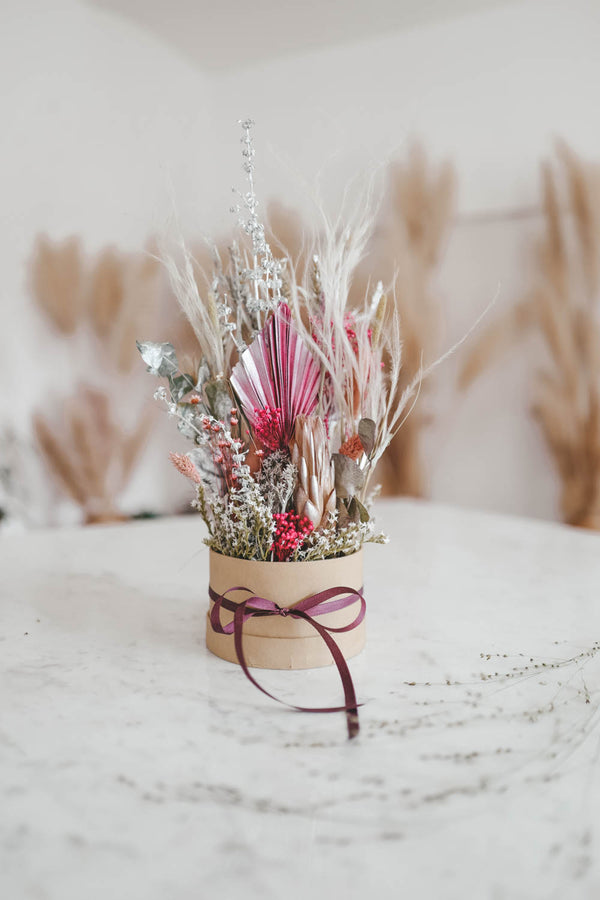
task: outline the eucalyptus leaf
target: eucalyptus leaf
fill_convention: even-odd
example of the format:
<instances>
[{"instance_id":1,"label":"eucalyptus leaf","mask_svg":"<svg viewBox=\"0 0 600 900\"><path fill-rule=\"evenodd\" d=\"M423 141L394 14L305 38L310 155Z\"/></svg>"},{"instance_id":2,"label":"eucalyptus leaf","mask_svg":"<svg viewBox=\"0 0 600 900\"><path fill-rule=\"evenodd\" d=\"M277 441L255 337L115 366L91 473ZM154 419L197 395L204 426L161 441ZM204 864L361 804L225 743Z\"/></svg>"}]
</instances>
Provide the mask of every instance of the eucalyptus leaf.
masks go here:
<instances>
[{"instance_id":1,"label":"eucalyptus leaf","mask_svg":"<svg viewBox=\"0 0 600 900\"><path fill-rule=\"evenodd\" d=\"M223 421L227 421L232 407L232 399L226 382L222 378L205 383L204 392L208 408L211 414L217 419Z\"/></svg>"},{"instance_id":2,"label":"eucalyptus leaf","mask_svg":"<svg viewBox=\"0 0 600 900\"><path fill-rule=\"evenodd\" d=\"M349 502L347 507L348 511L349 520L354 524L358 524L360 520L360 511L358 502L355 496Z\"/></svg>"},{"instance_id":3,"label":"eucalyptus leaf","mask_svg":"<svg viewBox=\"0 0 600 900\"><path fill-rule=\"evenodd\" d=\"M372 420L367 418L363 418L359 421L358 428L358 435L364 450L368 457L371 455L375 446L376 426L375 422Z\"/></svg>"},{"instance_id":4,"label":"eucalyptus leaf","mask_svg":"<svg viewBox=\"0 0 600 900\"><path fill-rule=\"evenodd\" d=\"M370 515L368 511L364 505L355 497L350 501L355 504L359 514L360 522L365 523L370 522Z\"/></svg>"},{"instance_id":5,"label":"eucalyptus leaf","mask_svg":"<svg viewBox=\"0 0 600 900\"><path fill-rule=\"evenodd\" d=\"M169 377L169 383L172 399L175 402L179 402L190 390L190 382L187 376L183 375L176 375L178 376Z\"/></svg>"},{"instance_id":6,"label":"eucalyptus leaf","mask_svg":"<svg viewBox=\"0 0 600 900\"><path fill-rule=\"evenodd\" d=\"M185 437L193 439L197 436L197 429L194 424L196 413L191 406L183 405L180 409L177 425L178 429Z\"/></svg>"},{"instance_id":7,"label":"eucalyptus leaf","mask_svg":"<svg viewBox=\"0 0 600 900\"><path fill-rule=\"evenodd\" d=\"M171 343L142 342L136 341L137 347L144 361L147 365L147 371L151 374L162 377L167 377L175 375L178 371L178 363L175 349Z\"/></svg>"},{"instance_id":8,"label":"eucalyptus leaf","mask_svg":"<svg viewBox=\"0 0 600 900\"><path fill-rule=\"evenodd\" d=\"M191 378L195 383L196 390L201 391L205 383L210 377L210 370L205 360L203 359L200 364L197 374L196 378Z\"/></svg>"},{"instance_id":9,"label":"eucalyptus leaf","mask_svg":"<svg viewBox=\"0 0 600 900\"><path fill-rule=\"evenodd\" d=\"M339 528L344 528L353 523L349 514L346 502L338 497L337 502L337 506L338 516L337 523Z\"/></svg>"},{"instance_id":10,"label":"eucalyptus leaf","mask_svg":"<svg viewBox=\"0 0 600 900\"><path fill-rule=\"evenodd\" d=\"M342 498L350 498L355 496L364 486L365 474L359 467L355 461L344 455L336 452L332 457L335 469L335 487L337 495Z\"/></svg>"}]
</instances>

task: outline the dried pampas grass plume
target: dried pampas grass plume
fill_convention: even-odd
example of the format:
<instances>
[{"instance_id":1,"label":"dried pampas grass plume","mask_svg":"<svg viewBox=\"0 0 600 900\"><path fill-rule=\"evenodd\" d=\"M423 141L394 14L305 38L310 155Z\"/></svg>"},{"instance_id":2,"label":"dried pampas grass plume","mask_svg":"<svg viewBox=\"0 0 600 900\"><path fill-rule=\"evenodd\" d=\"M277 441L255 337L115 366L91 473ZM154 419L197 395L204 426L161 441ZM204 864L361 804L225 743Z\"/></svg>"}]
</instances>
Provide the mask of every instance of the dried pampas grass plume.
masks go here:
<instances>
[{"instance_id":1,"label":"dried pampas grass plume","mask_svg":"<svg viewBox=\"0 0 600 900\"><path fill-rule=\"evenodd\" d=\"M154 412L151 408L141 415L131 433L125 433L117 424L111 413L110 400L105 394L91 387L83 386L74 395L63 402L62 422L51 425L48 417L38 412L33 417L34 431L40 451L50 472L62 489L82 510L85 524L116 521L126 518L118 508L118 497L129 481L135 464L144 446L150 430Z\"/></svg>"},{"instance_id":2,"label":"dried pampas grass plume","mask_svg":"<svg viewBox=\"0 0 600 900\"><path fill-rule=\"evenodd\" d=\"M453 168L447 161L437 167L430 163L423 147L416 142L410 149L406 162L393 164L389 169L388 182L390 205L386 216L381 219L369 256L369 268L381 271L384 282L390 285L387 295L398 311L402 327L402 366L398 381L398 399L418 375L424 360L435 358L439 341L441 305L432 287L435 270L439 263L454 213L456 189L456 176ZM384 493L422 496L426 491L420 444L422 430L429 420L420 405L415 407L393 439L377 470Z\"/></svg>"},{"instance_id":3,"label":"dried pampas grass plume","mask_svg":"<svg viewBox=\"0 0 600 900\"><path fill-rule=\"evenodd\" d=\"M562 486L561 505L564 522L599 529L600 522L600 166L583 163L563 141L556 144L556 164L542 163L541 172L545 232L533 249L535 272L530 290L516 305L486 331L467 356L460 375L460 384L464 389L489 365L527 332L534 331L540 335L548 351L548 366L535 379L535 390L532 412L539 423L554 461Z\"/></svg>"},{"instance_id":4,"label":"dried pampas grass plume","mask_svg":"<svg viewBox=\"0 0 600 900\"><path fill-rule=\"evenodd\" d=\"M119 313L123 301L126 260L124 255L120 254L114 247L107 247L101 252L91 270L89 281L88 308L91 321L96 332L99 336L104 337L108 334Z\"/></svg>"},{"instance_id":5,"label":"dried pampas grass plume","mask_svg":"<svg viewBox=\"0 0 600 900\"><path fill-rule=\"evenodd\" d=\"M84 297L82 289L84 268L82 251L79 239L73 236L62 242L53 242L45 235L40 235L36 240L30 265L31 271L31 286L33 297L39 307L61 333L69 335L75 331L84 313Z\"/></svg>"}]
</instances>

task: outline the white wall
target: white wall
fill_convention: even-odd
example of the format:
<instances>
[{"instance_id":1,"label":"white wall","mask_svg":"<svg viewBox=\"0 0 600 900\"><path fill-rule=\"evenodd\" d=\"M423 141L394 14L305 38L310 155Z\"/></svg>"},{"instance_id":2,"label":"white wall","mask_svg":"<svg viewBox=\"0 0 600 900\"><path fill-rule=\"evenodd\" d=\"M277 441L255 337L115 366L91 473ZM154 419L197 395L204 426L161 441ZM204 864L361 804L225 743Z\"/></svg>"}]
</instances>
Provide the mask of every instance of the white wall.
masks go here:
<instances>
[{"instance_id":1,"label":"white wall","mask_svg":"<svg viewBox=\"0 0 600 900\"><path fill-rule=\"evenodd\" d=\"M257 120L258 184L262 196L283 195L288 202L308 208L294 173L310 184L321 171L326 202L333 207L345 182L357 171L403 150L409 136L419 135L435 157L451 156L459 170L460 214L536 203L538 160L550 151L552 134L561 133L582 153L598 157L600 126L596 115L600 72L600 5L594 0L529 1L344 47L335 48L209 77L142 30L75 0L4 0L0 36L0 152L0 195L6 214L0 220L3 253L0 304L2 335L0 417L15 417L22 426L51 384L59 391L69 384L73 369L62 350L49 342L29 304L24 266L36 233L46 229L54 238L79 233L91 250L109 241L134 250L165 220L170 208L169 179L184 228L190 232L229 225L230 187L241 181L237 119L250 114ZM426 439L433 498L540 516L556 515L556 483L539 435L528 416L529 372L523 348L479 382L466 398L457 397L453 384L454 362L439 377L433 401L440 418ZM498 308L512 301L524 285L525 245L541 222L456 225L438 281L446 309L446 341L456 339L501 285ZM130 493L131 507L147 496L164 505L175 488L155 450L152 494L145 478Z\"/></svg>"}]
</instances>

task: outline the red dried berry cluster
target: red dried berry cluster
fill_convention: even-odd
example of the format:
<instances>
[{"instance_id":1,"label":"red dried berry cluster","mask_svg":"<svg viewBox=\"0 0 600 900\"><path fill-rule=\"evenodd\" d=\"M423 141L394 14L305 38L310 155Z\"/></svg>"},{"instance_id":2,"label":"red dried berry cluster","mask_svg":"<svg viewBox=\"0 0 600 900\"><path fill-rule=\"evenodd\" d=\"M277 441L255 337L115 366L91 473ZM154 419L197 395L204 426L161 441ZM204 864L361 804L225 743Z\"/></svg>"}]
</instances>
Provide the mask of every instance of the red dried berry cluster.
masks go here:
<instances>
[{"instance_id":1,"label":"red dried berry cluster","mask_svg":"<svg viewBox=\"0 0 600 900\"><path fill-rule=\"evenodd\" d=\"M258 408L254 408L254 434L258 441L266 448L271 451L286 447L283 431L282 410L279 408L267 407L262 409Z\"/></svg>"},{"instance_id":2,"label":"red dried berry cluster","mask_svg":"<svg viewBox=\"0 0 600 900\"><path fill-rule=\"evenodd\" d=\"M275 526L275 538L271 548L275 561L287 561L296 550L302 545L306 538L314 529L313 523L306 517L301 517L293 511L274 514Z\"/></svg>"}]
</instances>

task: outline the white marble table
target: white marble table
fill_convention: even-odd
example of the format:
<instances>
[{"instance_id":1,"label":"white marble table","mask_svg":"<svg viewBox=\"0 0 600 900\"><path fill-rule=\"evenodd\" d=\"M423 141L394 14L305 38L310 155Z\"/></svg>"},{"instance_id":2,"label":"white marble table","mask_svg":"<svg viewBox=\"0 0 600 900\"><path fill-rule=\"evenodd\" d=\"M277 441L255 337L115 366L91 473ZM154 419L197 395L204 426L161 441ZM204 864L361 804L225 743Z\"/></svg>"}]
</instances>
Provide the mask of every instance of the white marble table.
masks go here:
<instances>
[{"instance_id":1,"label":"white marble table","mask_svg":"<svg viewBox=\"0 0 600 900\"><path fill-rule=\"evenodd\" d=\"M408 502L381 504L378 517L393 538L390 547L372 547L367 552L368 648L350 665L362 700L360 737L348 743L343 714L311 715L292 712L258 693L238 668L209 655L203 645L207 559L198 518L2 538L0 545L0 894L3 900L160 900L340 898L544 899L599 898L600 750L600 630L600 536L553 525ZM280 696L305 704L339 702L340 689L335 669L263 673L263 683Z\"/></svg>"}]
</instances>

